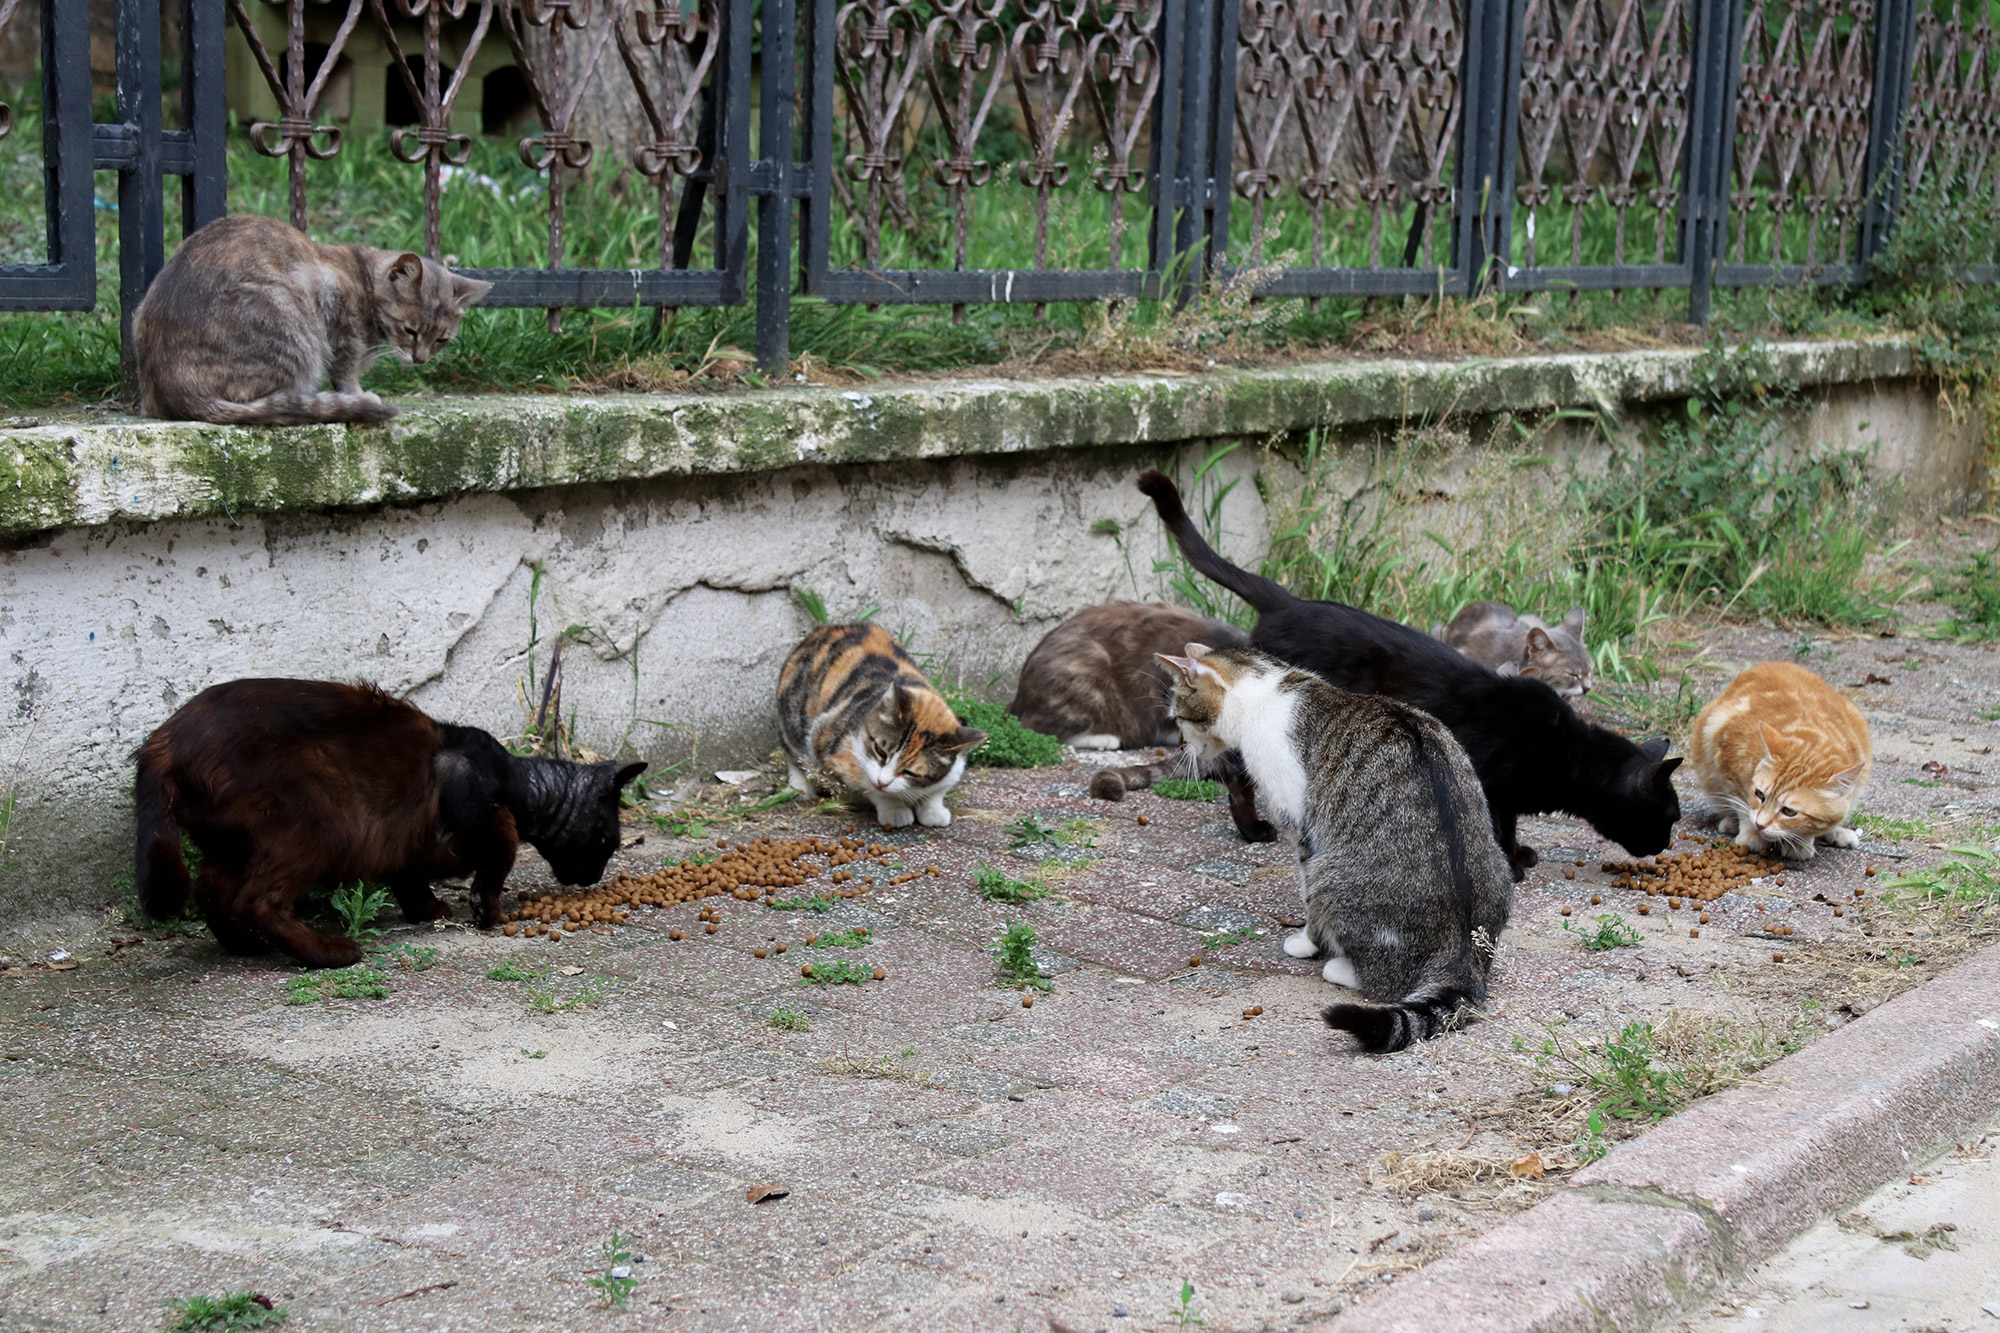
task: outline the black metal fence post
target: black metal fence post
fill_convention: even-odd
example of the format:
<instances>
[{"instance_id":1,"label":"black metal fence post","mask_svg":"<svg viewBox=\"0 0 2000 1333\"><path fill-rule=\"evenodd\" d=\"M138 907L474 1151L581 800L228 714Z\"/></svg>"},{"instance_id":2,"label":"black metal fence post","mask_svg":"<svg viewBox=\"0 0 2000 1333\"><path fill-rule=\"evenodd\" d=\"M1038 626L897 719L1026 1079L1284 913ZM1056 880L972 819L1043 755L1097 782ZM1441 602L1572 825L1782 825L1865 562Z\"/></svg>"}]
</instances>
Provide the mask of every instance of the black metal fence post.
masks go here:
<instances>
[{"instance_id":1,"label":"black metal fence post","mask_svg":"<svg viewBox=\"0 0 2000 1333\"><path fill-rule=\"evenodd\" d=\"M46 3L41 6L42 124L47 262L7 274L3 292L7 308L30 310L89 310L95 306L96 266L88 15L84 5Z\"/></svg>"},{"instance_id":2,"label":"black metal fence post","mask_svg":"<svg viewBox=\"0 0 2000 1333\"><path fill-rule=\"evenodd\" d=\"M1216 0L1212 40L1214 56L1210 65L1212 83L1211 110L1206 126L1200 127L1205 145L1198 174L1205 183L1202 192L1207 202L1202 223L1205 239L1203 265L1210 274L1223 274L1228 268L1229 224L1233 180L1238 46L1241 0Z\"/></svg>"},{"instance_id":3,"label":"black metal fence post","mask_svg":"<svg viewBox=\"0 0 2000 1333\"><path fill-rule=\"evenodd\" d=\"M163 132L159 0L119 0L116 12L117 116L130 135L126 160L119 168L120 315L122 360L126 393L136 393L136 364L132 334L133 316L140 301L164 262L164 199L161 145Z\"/></svg>"},{"instance_id":4,"label":"black metal fence post","mask_svg":"<svg viewBox=\"0 0 2000 1333\"><path fill-rule=\"evenodd\" d=\"M1689 129L1683 157L1679 252L1690 267L1688 321L1699 326L1708 322L1715 270L1724 251L1734 155L1738 67L1743 16L1741 0L1697 0L1694 19L1694 47L1689 96Z\"/></svg>"},{"instance_id":5,"label":"black metal fence post","mask_svg":"<svg viewBox=\"0 0 2000 1333\"><path fill-rule=\"evenodd\" d=\"M763 0L762 61L760 88L759 160L754 174L759 191L757 239L758 245L755 327L757 365L767 373L783 374L789 366L789 333L793 238L794 106L797 37L795 0Z\"/></svg>"},{"instance_id":6,"label":"black metal fence post","mask_svg":"<svg viewBox=\"0 0 2000 1333\"><path fill-rule=\"evenodd\" d=\"M1919 0L1879 0L1876 10L1875 63L1858 258L1865 265L1880 253L1901 209L1903 122L1908 109L1915 48L1915 22Z\"/></svg>"},{"instance_id":7,"label":"black metal fence post","mask_svg":"<svg viewBox=\"0 0 2000 1333\"><path fill-rule=\"evenodd\" d=\"M1465 0L1462 96L1456 214L1453 221L1453 262L1463 267L1467 295L1476 295L1499 279L1511 251L1512 173L1524 13L1522 0Z\"/></svg>"},{"instance_id":8,"label":"black metal fence post","mask_svg":"<svg viewBox=\"0 0 2000 1333\"><path fill-rule=\"evenodd\" d=\"M722 44L715 85L717 141L713 164L715 187L715 232L718 250L717 267L722 270L722 299L725 304L739 304L746 296L750 185L750 124L752 0L724 0L721 6Z\"/></svg>"},{"instance_id":9,"label":"black metal fence post","mask_svg":"<svg viewBox=\"0 0 2000 1333\"><path fill-rule=\"evenodd\" d=\"M182 191L183 235L187 235L225 214L226 206L227 168L226 162L225 13L221 0L182 0L182 126L190 140Z\"/></svg>"}]
</instances>

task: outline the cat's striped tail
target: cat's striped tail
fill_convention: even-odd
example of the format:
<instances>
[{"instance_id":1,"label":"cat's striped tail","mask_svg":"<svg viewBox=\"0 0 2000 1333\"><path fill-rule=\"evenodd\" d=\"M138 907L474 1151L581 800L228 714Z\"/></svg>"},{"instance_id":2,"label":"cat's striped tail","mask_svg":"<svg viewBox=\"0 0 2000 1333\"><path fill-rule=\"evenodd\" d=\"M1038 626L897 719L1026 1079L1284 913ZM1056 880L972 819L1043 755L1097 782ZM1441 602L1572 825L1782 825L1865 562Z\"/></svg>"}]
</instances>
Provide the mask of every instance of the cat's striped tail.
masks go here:
<instances>
[{"instance_id":1,"label":"cat's striped tail","mask_svg":"<svg viewBox=\"0 0 2000 1333\"><path fill-rule=\"evenodd\" d=\"M1476 998L1457 986L1448 985L1424 989L1398 1002L1382 1005L1341 1003L1328 1006L1321 1014L1329 1027L1351 1033L1365 1052L1391 1053L1459 1026L1471 1014Z\"/></svg>"},{"instance_id":2,"label":"cat's striped tail","mask_svg":"<svg viewBox=\"0 0 2000 1333\"><path fill-rule=\"evenodd\" d=\"M351 423L370 424L384 422L398 416L398 409L371 392L345 393L331 391L311 392L284 391L245 403L212 398L194 405L189 414L198 419L223 424L280 425L325 423Z\"/></svg>"},{"instance_id":3,"label":"cat's striped tail","mask_svg":"<svg viewBox=\"0 0 2000 1333\"><path fill-rule=\"evenodd\" d=\"M190 876L182 854L181 832L173 810L174 784L166 772L171 762L163 744L158 749L149 741L139 752L135 786L137 827L134 879L139 906L152 921L165 921L178 917L185 908L191 891Z\"/></svg>"}]
</instances>

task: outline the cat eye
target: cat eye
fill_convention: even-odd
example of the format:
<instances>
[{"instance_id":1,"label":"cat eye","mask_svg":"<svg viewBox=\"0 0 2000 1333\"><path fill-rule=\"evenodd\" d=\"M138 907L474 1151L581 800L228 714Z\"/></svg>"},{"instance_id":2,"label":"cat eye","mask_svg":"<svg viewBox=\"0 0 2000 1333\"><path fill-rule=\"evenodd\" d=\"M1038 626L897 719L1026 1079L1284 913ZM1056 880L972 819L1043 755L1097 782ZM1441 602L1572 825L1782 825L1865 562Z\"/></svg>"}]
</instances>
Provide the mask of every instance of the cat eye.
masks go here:
<instances>
[{"instance_id":1,"label":"cat eye","mask_svg":"<svg viewBox=\"0 0 2000 1333\"><path fill-rule=\"evenodd\" d=\"M413 337L417 334L417 329L414 324L406 323L403 327L404 333Z\"/></svg>"},{"instance_id":2,"label":"cat eye","mask_svg":"<svg viewBox=\"0 0 2000 1333\"><path fill-rule=\"evenodd\" d=\"M1766 793L1761 789L1753 788L1753 798L1760 803L1766 799Z\"/></svg>"},{"instance_id":3,"label":"cat eye","mask_svg":"<svg viewBox=\"0 0 2000 1333\"><path fill-rule=\"evenodd\" d=\"M1781 806L1780 811L1781 816L1787 818L1791 818L1796 816L1798 812L1790 806Z\"/></svg>"}]
</instances>

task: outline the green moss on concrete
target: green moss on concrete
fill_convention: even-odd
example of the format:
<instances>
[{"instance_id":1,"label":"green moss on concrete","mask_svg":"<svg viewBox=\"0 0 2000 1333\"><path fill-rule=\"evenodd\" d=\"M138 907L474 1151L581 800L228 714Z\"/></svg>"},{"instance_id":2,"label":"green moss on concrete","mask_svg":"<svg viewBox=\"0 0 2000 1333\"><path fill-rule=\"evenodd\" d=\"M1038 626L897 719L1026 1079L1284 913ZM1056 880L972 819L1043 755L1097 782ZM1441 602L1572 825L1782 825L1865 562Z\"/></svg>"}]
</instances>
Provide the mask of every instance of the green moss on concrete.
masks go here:
<instances>
[{"instance_id":1,"label":"green moss on concrete","mask_svg":"<svg viewBox=\"0 0 2000 1333\"><path fill-rule=\"evenodd\" d=\"M255 429L129 420L0 431L0 532L16 534L108 522L324 509L435 499L455 494L673 476L767 471L808 463L858 463L1281 435L1307 429L1570 407L1618 411L1622 405L1686 397L1699 352L1672 350L1467 361L1354 361L1191 375L1149 374L1112 378L876 385L863 389L789 389L723 396L571 395L458 397L417 401L387 426ZM1804 387L1910 376L1917 372L1907 343L1886 340L1773 345L1766 362L1781 379Z\"/></svg>"}]
</instances>

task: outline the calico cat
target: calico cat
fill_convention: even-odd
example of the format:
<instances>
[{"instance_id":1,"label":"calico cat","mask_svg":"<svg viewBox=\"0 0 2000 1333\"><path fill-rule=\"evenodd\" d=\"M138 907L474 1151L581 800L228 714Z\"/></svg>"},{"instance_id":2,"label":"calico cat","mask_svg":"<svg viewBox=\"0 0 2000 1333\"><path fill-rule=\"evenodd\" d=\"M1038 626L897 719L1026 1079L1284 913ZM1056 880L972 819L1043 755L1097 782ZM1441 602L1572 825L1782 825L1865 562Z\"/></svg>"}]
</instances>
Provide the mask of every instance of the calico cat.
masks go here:
<instances>
[{"instance_id":1,"label":"calico cat","mask_svg":"<svg viewBox=\"0 0 2000 1333\"><path fill-rule=\"evenodd\" d=\"M1721 831L1754 853L1774 846L1785 859L1807 860L1815 854L1815 840L1846 849L1859 845L1859 834L1845 822L1871 771L1872 749L1868 724L1859 710L1812 671L1787 662L1766 662L1744 670L1697 716L1690 748L1691 764L1705 796L1722 810Z\"/></svg>"},{"instance_id":2,"label":"calico cat","mask_svg":"<svg viewBox=\"0 0 2000 1333\"><path fill-rule=\"evenodd\" d=\"M595 883L619 842L619 791L647 767L644 763L587 765L513 756L485 731L440 722L371 686L288 679L242 679L204 689L151 734L137 752L137 839L135 879L141 906L154 920L178 916L191 894L225 952L250 954L275 946L307 967L342 967L361 961L363 951L353 939L324 937L292 915L294 897L310 885L377 878L387 885L411 923L448 918L452 909L431 894L432 882L471 873L475 920L483 928L497 924L499 894L523 839L540 851L561 884ZM201 852L200 873L191 885L182 851L183 832Z\"/></svg>"},{"instance_id":3,"label":"calico cat","mask_svg":"<svg viewBox=\"0 0 2000 1333\"><path fill-rule=\"evenodd\" d=\"M1666 848L1681 810L1670 777L1682 760L1667 757L1668 741L1660 737L1640 745L1582 719L1545 683L1530 678L1501 676L1419 630L1333 602L1300 600L1274 582L1231 565L1209 547L1186 514L1175 484L1159 471L1147 471L1138 481L1194 568L1240 596L1260 613L1250 643L1277 659L1313 672L1341 689L1389 696L1421 709L1446 724L1472 761L1485 793L1497 839L1521 879L1538 858L1533 849L1517 844L1517 820L1523 814L1559 812L1577 816L1634 855L1650 855ZM1241 811L1254 808L1247 794L1232 793L1232 811L1245 838L1268 841L1268 832L1245 822Z\"/></svg>"},{"instance_id":4,"label":"calico cat","mask_svg":"<svg viewBox=\"0 0 2000 1333\"><path fill-rule=\"evenodd\" d=\"M1076 749L1117 750L1178 743L1179 737L1167 714L1168 676L1157 657L1195 639L1221 647L1247 643L1247 636L1225 623L1159 602L1116 601L1083 609L1050 631L1026 658L1009 711L1030 729L1058 737Z\"/></svg>"},{"instance_id":5,"label":"calico cat","mask_svg":"<svg viewBox=\"0 0 2000 1333\"><path fill-rule=\"evenodd\" d=\"M1584 606L1573 607L1555 628L1532 614L1521 614L1502 602L1482 601L1467 604L1449 624L1433 631L1435 636L1472 659L1505 675L1523 675L1542 680L1563 697L1574 698L1590 691L1594 664L1583 640L1586 613Z\"/></svg>"},{"instance_id":6,"label":"calico cat","mask_svg":"<svg viewBox=\"0 0 2000 1333\"><path fill-rule=\"evenodd\" d=\"M133 316L141 410L148 417L266 425L324 422L384 422L398 411L359 386L359 377L383 351L392 349L405 363L422 364L453 339L465 310L491 289L491 284L454 275L418 254L358 246L318 244L282 221L250 214L217 219L189 237L162 269Z\"/></svg>"},{"instance_id":7,"label":"calico cat","mask_svg":"<svg viewBox=\"0 0 2000 1333\"><path fill-rule=\"evenodd\" d=\"M1371 1004L1333 1004L1322 1013L1329 1026L1352 1033L1366 1051L1391 1052L1446 1031L1485 999L1493 950L1511 909L1512 867L1496 842L1477 774L1449 730L1422 711L1383 696L1349 693L1253 649L1185 645L1185 656L1162 656L1177 673L1171 708L1190 750L1205 759L1236 752L1276 820L1297 840L1306 925L1283 944L1294 958L1329 953L1324 979L1360 991Z\"/></svg>"},{"instance_id":8,"label":"calico cat","mask_svg":"<svg viewBox=\"0 0 2000 1333\"><path fill-rule=\"evenodd\" d=\"M952 822L943 798L962 777L968 752L986 740L986 732L962 726L951 708L887 631L873 624L840 624L816 628L792 653L781 670L777 699L780 737L788 761L790 785L805 794L828 789L868 801L882 826L896 828L915 822L940 827Z\"/></svg>"}]
</instances>

